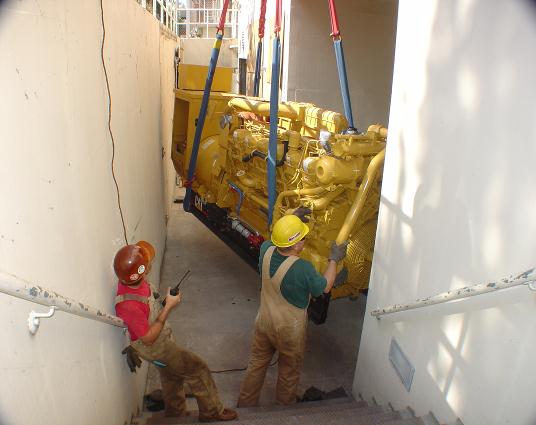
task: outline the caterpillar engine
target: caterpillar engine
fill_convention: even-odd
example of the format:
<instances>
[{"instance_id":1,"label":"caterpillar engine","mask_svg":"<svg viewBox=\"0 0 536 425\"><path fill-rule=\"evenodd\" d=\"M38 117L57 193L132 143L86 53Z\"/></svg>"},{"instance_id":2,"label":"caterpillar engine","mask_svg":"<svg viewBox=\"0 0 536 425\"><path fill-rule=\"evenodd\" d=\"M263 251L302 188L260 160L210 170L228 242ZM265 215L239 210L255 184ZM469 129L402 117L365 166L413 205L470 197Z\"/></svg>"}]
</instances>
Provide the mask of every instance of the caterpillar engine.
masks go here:
<instances>
[{"instance_id":1,"label":"caterpillar engine","mask_svg":"<svg viewBox=\"0 0 536 425\"><path fill-rule=\"evenodd\" d=\"M336 286L332 291L332 298L354 295L367 288L374 246L387 129L378 124L369 126L366 132L359 134L343 134L348 125L344 115L306 103L286 102L279 105L276 175L277 197L273 212L273 222L301 206L311 209L308 225L310 229L301 257L310 261L319 272L326 270L331 241L342 242L349 239L347 258L339 266ZM190 211L253 266L257 265L260 243L269 238L268 211L267 161L269 134L269 102L253 98L212 92L201 140L194 178L185 182L192 190ZM173 132L172 160L178 174L185 180L188 172L188 167L202 95L202 91L177 89L176 93Z\"/></svg>"}]
</instances>

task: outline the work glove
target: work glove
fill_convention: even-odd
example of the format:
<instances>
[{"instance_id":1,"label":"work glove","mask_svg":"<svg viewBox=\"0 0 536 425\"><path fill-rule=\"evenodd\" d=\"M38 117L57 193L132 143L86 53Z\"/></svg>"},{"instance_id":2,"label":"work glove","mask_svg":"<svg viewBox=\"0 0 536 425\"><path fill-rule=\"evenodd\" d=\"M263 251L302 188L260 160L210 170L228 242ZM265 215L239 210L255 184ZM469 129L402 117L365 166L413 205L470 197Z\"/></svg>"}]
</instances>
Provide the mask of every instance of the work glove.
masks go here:
<instances>
[{"instance_id":1,"label":"work glove","mask_svg":"<svg viewBox=\"0 0 536 425\"><path fill-rule=\"evenodd\" d=\"M337 262L338 262L345 258L345 257L347 253L347 247L349 243L349 241L344 242L339 245L337 245L335 241L333 241L331 247L329 258L329 260L333 260Z\"/></svg>"},{"instance_id":2,"label":"work glove","mask_svg":"<svg viewBox=\"0 0 536 425\"><path fill-rule=\"evenodd\" d=\"M131 372L135 373L137 367L141 367L142 362L136 351L130 345L128 346L122 350L122 354L125 354L128 366Z\"/></svg>"},{"instance_id":3,"label":"work glove","mask_svg":"<svg viewBox=\"0 0 536 425\"><path fill-rule=\"evenodd\" d=\"M306 216L312 213L312 210L306 207L298 207L293 213L293 215L297 216L301 221L305 223L309 222L309 218L307 217Z\"/></svg>"}]
</instances>

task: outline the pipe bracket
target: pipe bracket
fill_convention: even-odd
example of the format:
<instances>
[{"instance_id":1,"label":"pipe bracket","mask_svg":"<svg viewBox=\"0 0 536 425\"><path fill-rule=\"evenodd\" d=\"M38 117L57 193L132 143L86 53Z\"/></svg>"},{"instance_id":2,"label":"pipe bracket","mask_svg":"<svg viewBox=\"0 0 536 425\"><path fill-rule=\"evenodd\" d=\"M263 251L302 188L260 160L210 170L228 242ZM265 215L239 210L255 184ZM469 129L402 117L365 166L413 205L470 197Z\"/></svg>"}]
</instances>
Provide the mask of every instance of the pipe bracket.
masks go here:
<instances>
[{"instance_id":1,"label":"pipe bracket","mask_svg":"<svg viewBox=\"0 0 536 425\"><path fill-rule=\"evenodd\" d=\"M55 306L51 306L49 311L46 313L38 313L32 310L29 314L28 320L28 324L29 330L32 335L36 334L39 328L40 323L40 319L45 318L51 318L54 314L57 307Z\"/></svg>"}]
</instances>

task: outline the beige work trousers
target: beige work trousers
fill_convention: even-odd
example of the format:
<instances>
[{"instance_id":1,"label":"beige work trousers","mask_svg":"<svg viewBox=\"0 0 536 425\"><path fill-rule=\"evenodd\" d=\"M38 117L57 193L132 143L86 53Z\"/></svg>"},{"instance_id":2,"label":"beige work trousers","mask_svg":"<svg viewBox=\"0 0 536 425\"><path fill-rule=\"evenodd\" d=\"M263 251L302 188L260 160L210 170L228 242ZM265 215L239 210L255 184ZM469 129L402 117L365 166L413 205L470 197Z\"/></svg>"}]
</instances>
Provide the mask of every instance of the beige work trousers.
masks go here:
<instances>
[{"instance_id":1,"label":"beige work trousers","mask_svg":"<svg viewBox=\"0 0 536 425\"><path fill-rule=\"evenodd\" d=\"M246 376L241 386L238 407L258 406L260 394L265 378L267 369L275 352L279 351L278 368L278 375L276 387L276 403L284 405L296 403L297 390L303 362L305 347L306 332L303 332L301 338L296 338L295 331L285 334L284 328L277 333L266 333L256 325L254 334L250 358Z\"/></svg>"},{"instance_id":2,"label":"beige work trousers","mask_svg":"<svg viewBox=\"0 0 536 425\"><path fill-rule=\"evenodd\" d=\"M223 411L223 406L219 398L216 386L206 363L195 354L180 347L163 331L155 343L151 346L146 346L139 339L132 344L141 357L149 361L157 361L167 365L162 368L158 367L161 377L166 416L178 416L184 414L186 410L185 396L183 386L186 381L197 401L200 418L208 418L216 416Z\"/></svg>"},{"instance_id":3,"label":"beige work trousers","mask_svg":"<svg viewBox=\"0 0 536 425\"><path fill-rule=\"evenodd\" d=\"M261 303L255 324L255 328L250 358L246 375L241 387L238 407L253 406L257 405L268 367L275 351L279 351L278 370L278 376L276 388L276 402L285 405L296 403L297 390L303 361L305 348L307 317L306 311L290 304L282 295L280 291L281 282L287 272L298 258L293 256L286 259L279 267L274 276L270 277L269 273L270 261L276 247L269 247L263 260L261 278L262 278Z\"/></svg>"}]
</instances>

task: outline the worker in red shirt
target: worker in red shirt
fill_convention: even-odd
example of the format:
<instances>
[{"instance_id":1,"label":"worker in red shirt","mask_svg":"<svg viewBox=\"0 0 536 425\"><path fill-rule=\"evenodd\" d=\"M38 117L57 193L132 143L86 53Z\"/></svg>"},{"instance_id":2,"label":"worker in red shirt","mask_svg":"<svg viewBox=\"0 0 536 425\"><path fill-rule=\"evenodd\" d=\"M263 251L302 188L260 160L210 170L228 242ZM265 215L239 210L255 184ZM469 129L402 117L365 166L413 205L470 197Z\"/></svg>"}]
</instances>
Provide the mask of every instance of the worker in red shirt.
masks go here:
<instances>
[{"instance_id":1,"label":"worker in red shirt","mask_svg":"<svg viewBox=\"0 0 536 425\"><path fill-rule=\"evenodd\" d=\"M170 327L166 322L168 315L181 301L180 293L174 296L168 290L164 307L156 301L150 285L144 277L149 271L155 252L151 244L144 241L131 245L126 245L117 252L114 261L114 270L119 280L115 305L116 313L127 325L131 341L130 345L140 357L157 365L161 378L166 416L183 416L187 413L183 384L187 382L198 404L200 422L227 421L237 419L237 413L233 410L223 407L209 369L205 362L195 354L178 346L174 341Z\"/></svg>"}]
</instances>

